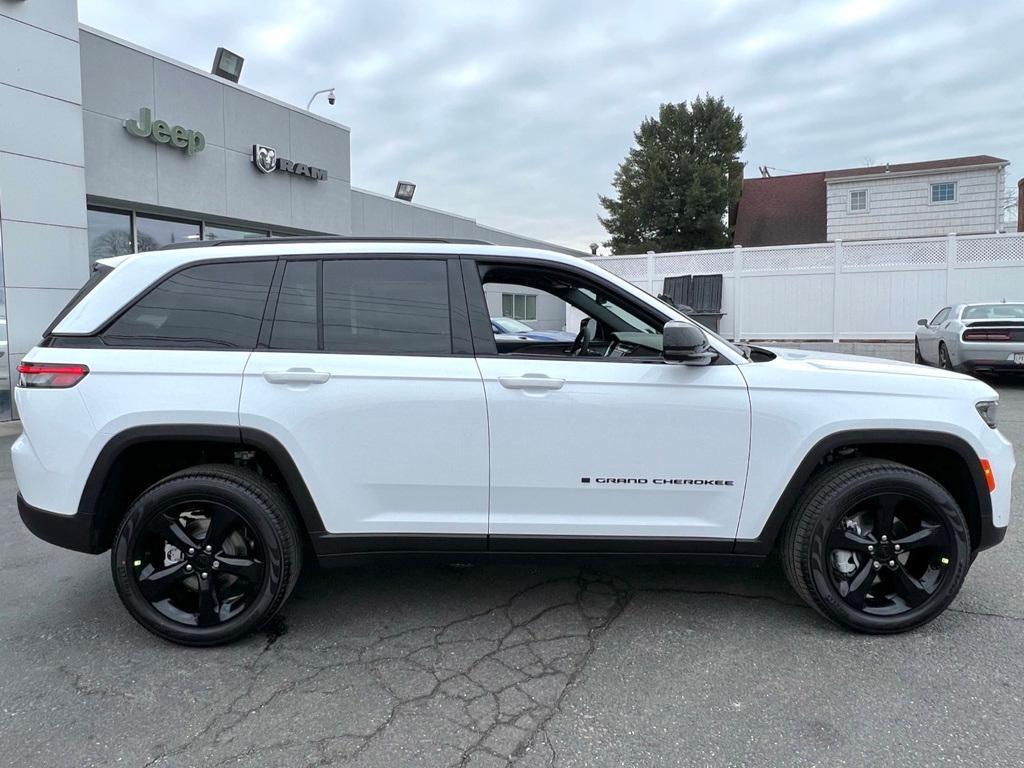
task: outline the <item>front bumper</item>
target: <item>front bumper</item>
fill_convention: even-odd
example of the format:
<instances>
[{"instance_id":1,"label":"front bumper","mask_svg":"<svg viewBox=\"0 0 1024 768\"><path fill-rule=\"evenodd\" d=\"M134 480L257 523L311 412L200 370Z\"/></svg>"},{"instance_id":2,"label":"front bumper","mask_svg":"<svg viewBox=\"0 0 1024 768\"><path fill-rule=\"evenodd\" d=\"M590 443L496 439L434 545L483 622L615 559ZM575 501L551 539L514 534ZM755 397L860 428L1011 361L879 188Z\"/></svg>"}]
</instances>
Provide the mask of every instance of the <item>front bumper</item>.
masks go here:
<instances>
[{"instance_id":1,"label":"front bumper","mask_svg":"<svg viewBox=\"0 0 1024 768\"><path fill-rule=\"evenodd\" d=\"M99 545L94 515L81 513L70 515L57 514L37 508L27 503L19 492L17 502L20 516L25 526L38 538L61 547L85 553L96 554L102 552L104 548Z\"/></svg>"}]
</instances>

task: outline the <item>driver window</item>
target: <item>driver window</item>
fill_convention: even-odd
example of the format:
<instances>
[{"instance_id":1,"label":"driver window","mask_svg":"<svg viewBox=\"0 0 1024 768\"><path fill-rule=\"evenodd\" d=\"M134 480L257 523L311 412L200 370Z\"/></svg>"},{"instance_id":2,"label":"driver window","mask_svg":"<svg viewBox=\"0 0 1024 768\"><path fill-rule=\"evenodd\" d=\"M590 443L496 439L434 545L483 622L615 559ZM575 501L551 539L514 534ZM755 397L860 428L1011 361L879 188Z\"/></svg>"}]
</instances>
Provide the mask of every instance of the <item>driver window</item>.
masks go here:
<instances>
[{"instance_id":1,"label":"driver window","mask_svg":"<svg viewBox=\"0 0 1024 768\"><path fill-rule=\"evenodd\" d=\"M938 325L946 320L951 308L947 307L939 311L935 317L931 321L930 325Z\"/></svg>"},{"instance_id":2,"label":"driver window","mask_svg":"<svg viewBox=\"0 0 1024 768\"><path fill-rule=\"evenodd\" d=\"M632 358L638 361L660 359L661 347L660 318L644 316L643 307L634 307L617 294L597 283L570 273L535 267L488 265L480 268L487 308L499 355L540 356L576 358Z\"/></svg>"}]
</instances>

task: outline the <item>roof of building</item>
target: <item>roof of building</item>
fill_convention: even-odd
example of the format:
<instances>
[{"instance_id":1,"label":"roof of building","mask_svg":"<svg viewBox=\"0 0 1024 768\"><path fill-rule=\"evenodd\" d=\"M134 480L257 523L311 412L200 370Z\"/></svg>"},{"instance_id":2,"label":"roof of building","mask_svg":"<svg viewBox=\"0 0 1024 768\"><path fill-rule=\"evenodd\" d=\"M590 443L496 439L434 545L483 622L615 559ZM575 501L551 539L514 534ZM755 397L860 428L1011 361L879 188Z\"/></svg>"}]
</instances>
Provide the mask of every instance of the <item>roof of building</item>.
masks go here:
<instances>
[{"instance_id":1,"label":"roof of building","mask_svg":"<svg viewBox=\"0 0 1024 768\"><path fill-rule=\"evenodd\" d=\"M832 180L899 173L914 173L972 167L1006 165L1009 161L989 155L972 156L920 162L871 166L769 177L744 179L741 197L737 206L734 243L745 246L762 246L825 242L827 237L826 184Z\"/></svg>"},{"instance_id":2,"label":"roof of building","mask_svg":"<svg viewBox=\"0 0 1024 768\"><path fill-rule=\"evenodd\" d=\"M1003 165L1008 164L1007 160L988 155L970 156L912 163L890 164L824 171L824 175L828 179L851 176L864 176L891 173L909 173L958 168L991 165Z\"/></svg>"},{"instance_id":3,"label":"roof of building","mask_svg":"<svg viewBox=\"0 0 1024 768\"><path fill-rule=\"evenodd\" d=\"M764 178L744 179L741 197L737 207L734 243L745 246L761 246L824 242L826 238L826 205L825 172L816 172Z\"/></svg>"}]
</instances>

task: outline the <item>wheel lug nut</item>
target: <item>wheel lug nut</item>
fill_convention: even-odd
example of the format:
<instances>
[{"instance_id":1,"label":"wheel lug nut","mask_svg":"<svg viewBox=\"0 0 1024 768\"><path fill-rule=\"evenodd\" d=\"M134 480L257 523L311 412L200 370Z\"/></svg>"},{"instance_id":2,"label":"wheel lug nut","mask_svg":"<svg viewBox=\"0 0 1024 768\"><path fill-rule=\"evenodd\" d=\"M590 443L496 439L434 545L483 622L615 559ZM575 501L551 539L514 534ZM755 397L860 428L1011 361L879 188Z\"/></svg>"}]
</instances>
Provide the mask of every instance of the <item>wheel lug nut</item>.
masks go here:
<instances>
[{"instance_id":1,"label":"wheel lug nut","mask_svg":"<svg viewBox=\"0 0 1024 768\"><path fill-rule=\"evenodd\" d=\"M874 546L872 545L868 545L867 549L869 553L873 553L874 551Z\"/></svg>"},{"instance_id":2,"label":"wheel lug nut","mask_svg":"<svg viewBox=\"0 0 1024 768\"><path fill-rule=\"evenodd\" d=\"M187 551L187 554L190 555L190 556L195 554L195 550L193 547L189 547Z\"/></svg>"},{"instance_id":3,"label":"wheel lug nut","mask_svg":"<svg viewBox=\"0 0 1024 768\"><path fill-rule=\"evenodd\" d=\"M205 572L202 572L200 575L203 580L207 579L209 574Z\"/></svg>"},{"instance_id":4,"label":"wheel lug nut","mask_svg":"<svg viewBox=\"0 0 1024 768\"><path fill-rule=\"evenodd\" d=\"M881 567L881 563L877 561L873 562L873 566L875 570L879 570Z\"/></svg>"},{"instance_id":5,"label":"wheel lug nut","mask_svg":"<svg viewBox=\"0 0 1024 768\"><path fill-rule=\"evenodd\" d=\"M192 572L194 567L190 564L186 564L184 570L187 572Z\"/></svg>"},{"instance_id":6,"label":"wheel lug nut","mask_svg":"<svg viewBox=\"0 0 1024 768\"><path fill-rule=\"evenodd\" d=\"M894 546L894 550L897 552L901 551L901 547L899 544L895 544Z\"/></svg>"},{"instance_id":7,"label":"wheel lug nut","mask_svg":"<svg viewBox=\"0 0 1024 768\"><path fill-rule=\"evenodd\" d=\"M889 562L889 566L891 567L895 567L896 563L896 561L894 560L890 560Z\"/></svg>"},{"instance_id":8,"label":"wheel lug nut","mask_svg":"<svg viewBox=\"0 0 1024 768\"><path fill-rule=\"evenodd\" d=\"M888 540L888 539L886 535L882 535L881 537L881 541L883 542L887 542Z\"/></svg>"},{"instance_id":9,"label":"wheel lug nut","mask_svg":"<svg viewBox=\"0 0 1024 768\"><path fill-rule=\"evenodd\" d=\"M204 551L208 554L212 553L212 547L211 545L207 545L206 547L205 545Z\"/></svg>"},{"instance_id":10,"label":"wheel lug nut","mask_svg":"<svg viewBox=\"0 0 1024 768\"><path fill-rule=\"evenodd\" d=\"M219 561L214 561L212 565L213 570L214 569L218 569L220 566L220 565Z\"/></svg>"}]
</instances>

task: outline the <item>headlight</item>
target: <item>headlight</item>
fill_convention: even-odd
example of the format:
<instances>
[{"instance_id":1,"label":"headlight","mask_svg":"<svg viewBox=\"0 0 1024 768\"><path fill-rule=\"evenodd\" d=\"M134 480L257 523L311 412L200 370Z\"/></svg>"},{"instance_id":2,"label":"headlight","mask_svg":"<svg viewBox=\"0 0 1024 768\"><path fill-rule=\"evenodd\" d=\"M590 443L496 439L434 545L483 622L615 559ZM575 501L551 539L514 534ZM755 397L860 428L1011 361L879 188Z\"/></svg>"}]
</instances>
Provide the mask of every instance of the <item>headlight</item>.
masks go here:
<instances>
[{"instance_id":1,"label":"headlight","mask_svg":"<svg viewBox=\"0 0 1024 768\"><path fill-rule=\"evenodd\" d=\"M980 416L990 428L996 428L997 411L998 407L998 401L984 401L976 403L976 408Z\"/></svg>"}]
</instances>

